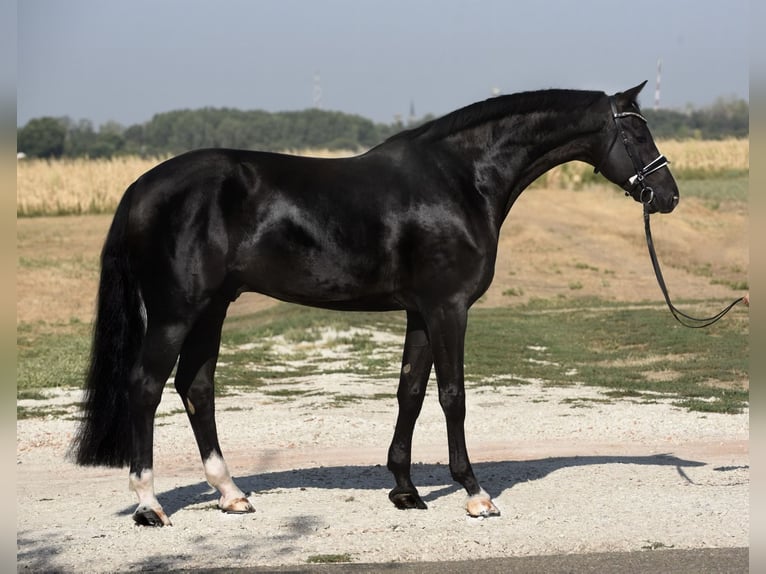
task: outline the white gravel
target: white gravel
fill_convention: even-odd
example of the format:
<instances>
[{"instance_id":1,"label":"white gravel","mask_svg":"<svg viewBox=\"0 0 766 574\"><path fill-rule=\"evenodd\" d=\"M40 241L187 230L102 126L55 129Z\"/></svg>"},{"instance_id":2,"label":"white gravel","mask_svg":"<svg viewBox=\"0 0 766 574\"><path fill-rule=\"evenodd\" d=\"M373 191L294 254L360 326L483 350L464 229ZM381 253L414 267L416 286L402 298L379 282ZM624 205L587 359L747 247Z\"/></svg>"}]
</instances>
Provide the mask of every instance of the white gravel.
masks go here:
<instances>
[{"instance_id":1,"label":"white gravel","mask_svg":"<svg viewBox=\"0 0 766 574\"><path fill-rule=\"evenodd\" d=\"M415 433L413 477L430 510L399 512L386 498L393 481L384 465L396 415L394 399L371 398L351 403L334 404L329 392L369 396L395 392L395 382L340 375L330 375L295 381L290 387L315 390L318 394L279 399L256 391L218 398L218 424L225 457L240 487L251 494L256 514L230 516L219 512L205 482L190 427L169 384L157 423L155 451L156 490L174 526L156 529L135 526L130 516L136 501L127 488L127 469L78 468L63 458L76 424L66 413L43 419L22 419L17 422L17 558L19 571L113 572L122 570L300 564L317 555L346 555L356 562L424 561L607 551L639 551L654 548L744 547L749 545L749 490L748 411L736 415L702 414L679 409L664 397L649 405L625 399L607 401L598 390L586 387L555 388L536 382L495 390L479 386L468 390L467 438L476 473L502 512L502 517L483 520L466 518L463 508L464 492L451 481L448 470L445 425L432 385ZM61 389L44 402L72 412L80 393ZM38 401L21 401L21 405L40 406Z\"/></svg>"}]
</instances>

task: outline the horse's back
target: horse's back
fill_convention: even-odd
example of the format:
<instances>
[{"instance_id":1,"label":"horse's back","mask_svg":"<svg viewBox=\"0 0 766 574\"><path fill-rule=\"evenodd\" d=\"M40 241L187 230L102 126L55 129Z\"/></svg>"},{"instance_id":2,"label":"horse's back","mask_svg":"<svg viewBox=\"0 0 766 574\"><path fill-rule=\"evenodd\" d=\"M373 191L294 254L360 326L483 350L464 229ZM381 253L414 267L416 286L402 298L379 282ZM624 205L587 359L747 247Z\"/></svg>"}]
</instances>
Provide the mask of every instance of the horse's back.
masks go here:
<instances>
[{"instance_id":1,"label":"horse's back","mask_svg":"<svg viewBox=\"0 0 766 574\"><path fill-rule=\"evenodd\" d=\"M398 153L389 146L363 155L341 159L323 159L241 150L212 149L189 152L166 161L144 174L134 185L130 220L136 258L151 283L165 282L178 285L179 290L205 294L223 288L232 299L241 291L257 291L280 299L316 306L353 309L393 309L411 306L413 292L428 290L438 294L467 280L478 285L487 281L470 279L473 275L491 273L478 251L485 251L460 197L431 174L429 161Z\"/></svg>"},{"instance_id":2,"label":"horse's back","mask_svg":"<svg viewBox=\"0 0 766 574\"><path fill-rule=\"evenodd\" d=\"M287 300L303 299L303 292L313 290L320 305L336 298L339 291L352 289L351 283L362 284L378 280L369 278L370 273L381 276L377 263L382 255L379 205L361 200L358 193L372 188L363 181L370 170L353 168L354 161L307 158L276 153L227 149L205 149L185 153L162 162L138 178L123 201L130 201L130 227L128 232L134 266L150 291L165 292L160 284L169 284L184 292L192 291L201 298L225 285L229 298L244 290L260 291ZM352 254L361 249L370 255L363 262Z\"/></svg>"}]
</instances>

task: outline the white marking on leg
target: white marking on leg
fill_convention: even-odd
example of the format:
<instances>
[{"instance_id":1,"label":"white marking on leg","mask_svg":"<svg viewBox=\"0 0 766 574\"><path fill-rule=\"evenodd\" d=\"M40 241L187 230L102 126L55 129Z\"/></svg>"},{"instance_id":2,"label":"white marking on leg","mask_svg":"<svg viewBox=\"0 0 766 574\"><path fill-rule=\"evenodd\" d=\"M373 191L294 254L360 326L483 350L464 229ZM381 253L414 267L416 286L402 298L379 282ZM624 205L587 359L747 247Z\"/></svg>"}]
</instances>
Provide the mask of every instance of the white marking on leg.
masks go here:
<instances>
[{"instance_id":1,"label":"white marking on leg","mask_svg":"<svg viewBox=\"0 0 766 574\"><path fill-rule=\"evenodd\" d=\"M154 493L153 480L153 473L151 469L144 469L139 476L135 473L130 473L129 478L129 488L136 493L139 501L139 505L156 506L160 506Z\"/></svg>"},{"instance_id":2,"label":"white marking on leg","mask_svg":"<svg viewBox=\"0 0 766 574\"><path fill-rule=\"evenodd\" d=\"M194 415L196 411L196 410L193 404L188 397L187 397L186 401L189 414Z\"/></svg>"},{"instance_id":3,"label":"white marking on leg","mask_svg":"<svg viewBox=\"0 0 766 574\"><path fill-rule=\"evenodd\" d=\"M500 516L500 511L493 503L489 494L482 488L478 494L470 496L466 499L465 507L468 514L473 517L479 517Z\"/></svg>"},{"instance_id":4,"label":"white marking on leg","mask_svg":"<svg viewBox=\"0 0 766 574\"><path fill-rule=\"evenodd\" d=\"M158 501L155 495L153 483L153 473L151 469L144 469L140 475L134 473L130 473L129 478L129 488L136 493L138 500L137 512L145 512L147 509L153 511L160 519L164 525L171 525L171 523Z\"/></svg>"},{"instance_id":5,"label":"white marking on leg","mask_svg":"<svg viewBox=\"0 0 766 574\"><path fill-rule=\"evenodd\" d=\"M208 484L216 489L220 492L221 496L218 504L221 509L230 512L253 512L254 510L252 506L247 499L246 495L238 488L232 479L225 462L217 453L213 452L203 463L206 477Z\"/></svg>"}]
</instances>

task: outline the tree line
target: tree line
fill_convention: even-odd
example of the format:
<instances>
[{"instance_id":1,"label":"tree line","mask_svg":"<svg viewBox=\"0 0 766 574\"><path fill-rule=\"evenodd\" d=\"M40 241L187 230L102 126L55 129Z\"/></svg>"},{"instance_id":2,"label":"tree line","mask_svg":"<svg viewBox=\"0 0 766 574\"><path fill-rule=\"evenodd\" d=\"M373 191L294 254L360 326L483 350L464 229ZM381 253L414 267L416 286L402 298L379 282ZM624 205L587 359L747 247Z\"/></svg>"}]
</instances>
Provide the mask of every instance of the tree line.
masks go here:
<instances>
[{"instance_id":1,"label":"tree line","mask_svg":"<svg viewBox=\"0 0 766 574\"><path fill-rule=\"evenodd\" d=\"M157 114L147 122L126 127L114 122L108 122L97 128L88 120L46 117L32 119L17 131L17 150L29 157L49 158L70 157L106 158L121 155L167 156L202 147L226 147L256 149L270 151L314 149L347 150L356 152L368 149L401 130L429 121L435 116L428 115L409 122L377 123L358 115L318 109L278 112L258 110L245 111L231 108L203 108L194 110L178 110ZM721 98L707 108L684 110L643 110L656 138L697 139L720 139L730 137L747 137L749 133L749 104L743 100Z\"/></svg>"}]
</instances>

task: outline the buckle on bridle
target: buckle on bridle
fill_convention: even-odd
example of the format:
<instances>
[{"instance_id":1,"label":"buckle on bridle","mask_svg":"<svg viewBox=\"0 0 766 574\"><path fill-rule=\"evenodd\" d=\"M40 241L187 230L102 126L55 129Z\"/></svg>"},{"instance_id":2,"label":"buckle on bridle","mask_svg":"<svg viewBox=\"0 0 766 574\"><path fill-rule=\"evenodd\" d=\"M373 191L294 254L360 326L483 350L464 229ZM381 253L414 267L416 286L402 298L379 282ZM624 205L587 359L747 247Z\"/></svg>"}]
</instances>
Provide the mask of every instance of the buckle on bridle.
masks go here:
<instances>
[{"instance_id":1,"label":"buckle on bridle","mask_svg":"<svg viewBox=\"0 0 766 574\"><path fill-rule=\"evenodd\" d=\"M647 205L651 204L654 198L654 192L652 188L648 186L644 186L641 191L639 198L640 202ZM648 192L648 199L644 200L644 194Z\"/></svg>"},{"instance_id":2,"label":"buckle on bridle","mask_svg":"<svg viewBox=\"0 0 766 574\"><path fill-rule=\"evenodd\" d=\"M640 202L648 205L654 200L654 193L653 189L644 183L645 177L655 172L664 167L668 166L669 162L664 155L660 154L659 156L642 168L633 176L628 180L628 184L633 188L639 183L642 187L638 198ZM631 192L626 192L626 195L631 195ZM644 199L646 194L649 199Z\"/></svg>"},{"instance_id":3,"label":"buckle on bridle","mask_svg":"<svg viewBox=\"0 0 766 574\"><path fill-rule=\"evenodd\" d=\"M635 175L629 178L628 183L633 187L637 182L641 182L647 176L666 166L670 163L664 155L661 154L638 171Z\"/></svg>"}]
</instances>

